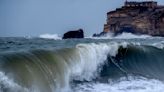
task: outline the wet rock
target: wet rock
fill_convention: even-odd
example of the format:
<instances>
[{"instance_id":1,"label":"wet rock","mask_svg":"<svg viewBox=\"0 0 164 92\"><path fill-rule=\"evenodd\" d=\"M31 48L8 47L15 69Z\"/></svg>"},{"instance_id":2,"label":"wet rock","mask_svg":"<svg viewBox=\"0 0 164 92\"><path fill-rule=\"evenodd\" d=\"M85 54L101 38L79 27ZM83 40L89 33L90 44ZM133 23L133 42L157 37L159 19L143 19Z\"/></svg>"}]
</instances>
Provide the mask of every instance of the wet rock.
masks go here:
<instances>
[{"instance_id":1,"label":"wet rock","mask_svg":"<svg viewBox=\"0 0 164 92\"><path fill-rule=\"evenodd\" d=\"M157 2L153 1L138 2L134 1L135 2L131 1L129 2L125 2L124 6L120 7L122 8L117 8L116 10L108 12L107 15L107 21L105 25L104 23L104 28L103 32L108 33L113 33L116 35L120 34L124 32L136 34L146 34L154 36L164 36L164 6L162 5L158 5ZM96 35L96 34L93 36L99 36L98 34Z\"/></svg>"},{"instance_id":2,"label":"wet rock","mask_svg":"<svg viewBox=\"0 0 164 92\"><path fill-rule=\"evenodd\" d=\"M83 29L77 29L79 30L70 31L66 32L63 36L63 39L78 38L84 38L84 34Z\"/></svg>"}]
</instances>

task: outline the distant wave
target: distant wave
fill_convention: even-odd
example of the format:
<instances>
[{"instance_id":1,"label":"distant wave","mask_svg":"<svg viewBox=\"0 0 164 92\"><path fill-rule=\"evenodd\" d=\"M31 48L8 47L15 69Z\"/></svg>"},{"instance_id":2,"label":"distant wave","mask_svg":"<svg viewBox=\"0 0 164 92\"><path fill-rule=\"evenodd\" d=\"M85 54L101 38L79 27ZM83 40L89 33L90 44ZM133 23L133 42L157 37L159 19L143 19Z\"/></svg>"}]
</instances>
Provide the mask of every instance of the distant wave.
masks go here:
<instances>
[{"instance_id":1,"label":"distant wave","mask_svg":"<svg viewBox=\"0 0 164 92\"><path fill-rule=\"evenodd\" d=\"M38 37L46 39L52 39L56 40L63 39L57 35L59 34L43 34Z\"/></svg>"},{"instance_id":2,"label":"distant wave","mask_svg":"<svg viewBox=\"0 0 164 92\"><path fill-rule=\"evenodd\" d=\"M139 38L148 38L152 36L146 35L137 35L130 33L123 33L115 37L116 38L128 39Z\"/></svg>"},{"instance_id":3,"label":"distant wave","mask_svg":"<svg viewBox=\"0 0 164 92\"><path fill-rule=\"evenodd\" d=\"M142 38L143 39L152 37L149 35L138 35L130 33L123 33L119 35L115 36L111 36L113 35L109 33L110 34L105 35L107 36L101 37L90 37L93 39L133 39L140 38L141 39Z\"/></svg>"}]
</instances>

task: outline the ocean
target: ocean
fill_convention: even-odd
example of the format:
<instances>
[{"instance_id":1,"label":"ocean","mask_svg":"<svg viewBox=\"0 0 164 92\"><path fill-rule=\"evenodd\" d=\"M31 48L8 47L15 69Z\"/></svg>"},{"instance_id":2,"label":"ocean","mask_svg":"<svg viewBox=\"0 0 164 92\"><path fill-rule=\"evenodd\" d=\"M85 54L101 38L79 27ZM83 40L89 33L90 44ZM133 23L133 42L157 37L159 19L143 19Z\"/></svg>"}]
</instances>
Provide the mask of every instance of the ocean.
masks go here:
<instances>
[{"instance_id":1,"label":"ocean","mask_svg":"<svg viewBox=\"0 0 164 92\"><path fill-rule=\"evenodd\" d=\"M62 40L60 39L49 39L45 37L42 38L38 37L0 37L0 92L163 92L164 88L164 38L160 37L142 36L130 36L126 35L124 36L111 38L95 38L73 39Z\"/></svg>"}]
</instances>

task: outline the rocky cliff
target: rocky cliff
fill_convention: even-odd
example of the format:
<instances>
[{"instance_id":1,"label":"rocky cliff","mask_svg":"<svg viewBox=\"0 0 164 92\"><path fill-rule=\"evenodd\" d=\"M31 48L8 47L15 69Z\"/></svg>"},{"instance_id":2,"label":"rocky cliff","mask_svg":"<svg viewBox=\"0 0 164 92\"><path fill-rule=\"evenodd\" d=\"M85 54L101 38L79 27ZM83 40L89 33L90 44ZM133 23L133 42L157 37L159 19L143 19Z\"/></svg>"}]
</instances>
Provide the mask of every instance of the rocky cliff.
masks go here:
<instances>
[{"instance_id":1,"label":"rocky cliff","mask_svg":"<svg viewBox=\"0 0 164 92\"><path fill-rule=\"evenodd\" d=\"M104 31L101 33L106 33L111 32L115 34L116 35L123 32L130 32L136 34L146 34L154 36L164 36L164 6L158 5L157 2L151 1L146 1L144 2L125 2L124 6L120 7L122 8L117 8L116 10L108 12L107 15L107 22L104 26Z\"/></svg>"}]
</instances>

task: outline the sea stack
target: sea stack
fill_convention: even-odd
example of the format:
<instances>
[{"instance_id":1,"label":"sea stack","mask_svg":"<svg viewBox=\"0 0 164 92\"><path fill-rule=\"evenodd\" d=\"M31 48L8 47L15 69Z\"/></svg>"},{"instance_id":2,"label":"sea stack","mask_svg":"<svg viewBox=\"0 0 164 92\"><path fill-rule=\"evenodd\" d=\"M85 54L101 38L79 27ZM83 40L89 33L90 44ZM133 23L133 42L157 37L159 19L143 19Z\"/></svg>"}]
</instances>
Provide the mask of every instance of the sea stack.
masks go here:
<instances>
[{"instance_id":1,"label":"sea stack","mask_svg":"<svg viewBox=\"0 0 164 92\"><path fill-rule=\"evenodd\" d=\"M146 34L154 36L164 36L164 6L162 5L158 5L157 2L153 1L145 1L141 2L131 1L126 1L122 7L121 8L117 8L116 10L108 12L107 15L107 21L105 25L104 23L104 29L102 33L100 34L108 33L110 32L115 34L115 35L119 34L123 32L128 32L136 34Z\"/></svg>"},{"instance_id":2,"label":"sea stack","mask_svg":"<svg viewBox=\"0 0 164 92\"><path fill-rule=\"evenodd\" d=\"M70 31L66 32L63 36L63 39L78 38L84 38L84 34L83 29L79 29L77 30Z\"/></svg>"}]
</instances>

